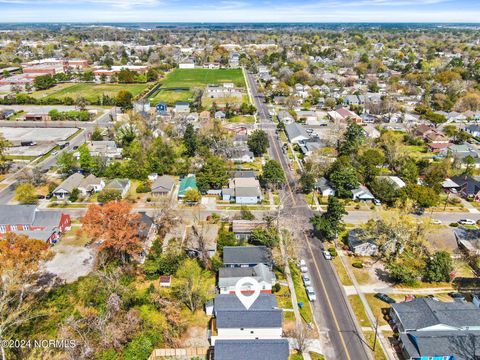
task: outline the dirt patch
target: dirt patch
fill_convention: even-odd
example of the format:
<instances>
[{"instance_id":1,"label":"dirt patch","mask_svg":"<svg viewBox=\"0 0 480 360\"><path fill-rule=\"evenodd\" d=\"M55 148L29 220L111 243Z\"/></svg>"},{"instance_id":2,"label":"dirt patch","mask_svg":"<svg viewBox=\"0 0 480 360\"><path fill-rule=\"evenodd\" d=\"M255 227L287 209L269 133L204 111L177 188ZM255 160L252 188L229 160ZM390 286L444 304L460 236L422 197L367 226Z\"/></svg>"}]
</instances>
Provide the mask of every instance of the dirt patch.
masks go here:
<instances>
[{"instance_id":1,"label":"dirt patch","mask_svg":"<svg viewBox=\"0 0 480 360\"><path fill-rule=\"evenodd\" d=\"M95 250L90 248L60 244L52 249L55 254L53 259L46 263L44 267L45 272L53 274L69 283L76 281L79 277L88 275L92 271L95 257Z\"/></svg>"}]
</instances>

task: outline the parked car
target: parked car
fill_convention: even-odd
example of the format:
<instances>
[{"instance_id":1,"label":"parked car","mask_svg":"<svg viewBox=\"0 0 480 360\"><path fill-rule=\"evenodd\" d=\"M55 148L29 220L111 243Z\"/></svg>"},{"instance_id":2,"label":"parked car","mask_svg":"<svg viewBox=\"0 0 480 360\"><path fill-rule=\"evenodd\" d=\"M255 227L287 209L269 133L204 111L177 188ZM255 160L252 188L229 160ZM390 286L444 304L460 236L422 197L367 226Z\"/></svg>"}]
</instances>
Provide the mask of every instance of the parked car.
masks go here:
<instances>
[{"instance_id":1,"label":"parked car","mask_svg":"<svg viewBox=\"0 0 480 360\"><path fill-rule=\"evenodd\" d=\"M374 199L373 201L374 205L379 206L381 205L381 201L378 199Z\"/></svg>"},{"instance_id":2,"label":"parked car","mask_svg":"<svg viewBox=\"0 0 480 360\"><path fill-rule=\"evenodd\" d=\"M377 293L373 296L389 304L397 303L396 302L396 300L383 293Z\"/></svg>"},{"instance_id":3,"label":"parked car","mask_svg":"<svg viewBox=\"0 0 480 360\"><path fill-rule=\"evenodd\" d=\"M451 292L447 294L455 300L455 301L459 301L464 302L466 301L465 296L460 293L455 292Z\"/></svg>"},{"instance_id":4,"label":"parked car","mask_svg":"<svg viewBox=\"0 0 480 360\"><path fill-rule=\"evenodd\" d=\"M301 266L300 269L302 273L307 273L308 271L308 270L307 266Z\"/></svg>"},{"instance_id":5,"label":"parked car","mask_svg":"<svg viewBox=\"0 0 480 360\"><path fill-rule=\"evenodd\" d=\"M477 223L474 220L470 219L462 219L458 221L459 224L464 225L474 225Z\"/></svg>"},{"instance_id":6,"label":"parked car","mask_svg":"<svg viewBox=\"0 0 480 360\"><path fill-rule=\"evenodd\" d=\"M441 225L442 223L442 221L437 219L432 219L432 224L437 225Z\"/></svg>"},{"instance_id":7,"label":"parked car","mask_svg":"<svg viewBox=\"0 0 480 360\"><path fill-rule=\"evenodd\" d=\"M306 261L303 259L301 259L299 263L299 265L300 267L305 266L306 266Z\"/></svg>"},{"instance_id":8,"label":"parked car","mask_svg":"<svg viewBox=\"0 0 480 360\"><path fill-rule=\"evenodd\" d=\"M311 285L311 281L310 276L308 273L303 273L302 275L303 281L305 286L309 286Z\"/></svg>"},{"instance_id":9,"label":"parked car","mask_svg":"<svg viewBox=\"0 0 480 360\"><path fill-rule=\"evenodd\" d=\"M316 300L316 295L314 290L313 287L309 286L307 286L306 289L309 300L312 302Z\"/></svg>"},{"instance_id":10,"label":"parked car","mask_svg":"<svg viewBox=\"0 0 480 360\"><path fill-rule=\"evenodd\" d=\"M55 151L52 152L53 157L54 156L58 154L59 152L55 150Z\"/></svg>"},{"instance_id":11,"label":"parked car","mask_svg":"<svg viewBox=\"0 0 480 360\"><path fill-rule=\"evenodd\" d=\"M329 251L325 250L324 249L323 254L324 258L327 260L332 260L332 257Z\"/></svg>"}]
</instances>

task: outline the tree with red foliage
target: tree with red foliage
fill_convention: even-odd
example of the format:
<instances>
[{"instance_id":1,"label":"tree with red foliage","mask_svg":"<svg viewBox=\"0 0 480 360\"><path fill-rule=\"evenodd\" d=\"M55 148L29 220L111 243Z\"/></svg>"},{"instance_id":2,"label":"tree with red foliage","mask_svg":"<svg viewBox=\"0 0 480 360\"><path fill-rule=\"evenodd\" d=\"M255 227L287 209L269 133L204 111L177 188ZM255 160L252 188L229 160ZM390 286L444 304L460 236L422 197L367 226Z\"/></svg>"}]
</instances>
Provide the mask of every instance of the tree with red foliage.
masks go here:
<instances>
[{"instance_id":1,"label":"tree with red foliage","mask_svg":"<svg viewBox=\"0 0 480 360\"><path fill-rule=\"evenodd\" d=\"M140 215L131 213L132 205L125 201L116 201L100 205L94 204L90 205L82 221L84 229L89 237L93 240L102 240L101 244L99 248L99 252L105 252L110 259L120 258L122 263L126 263L143 251L142 240L140 233L143 225L140 220Z\"/></svg>"}]
</instances>

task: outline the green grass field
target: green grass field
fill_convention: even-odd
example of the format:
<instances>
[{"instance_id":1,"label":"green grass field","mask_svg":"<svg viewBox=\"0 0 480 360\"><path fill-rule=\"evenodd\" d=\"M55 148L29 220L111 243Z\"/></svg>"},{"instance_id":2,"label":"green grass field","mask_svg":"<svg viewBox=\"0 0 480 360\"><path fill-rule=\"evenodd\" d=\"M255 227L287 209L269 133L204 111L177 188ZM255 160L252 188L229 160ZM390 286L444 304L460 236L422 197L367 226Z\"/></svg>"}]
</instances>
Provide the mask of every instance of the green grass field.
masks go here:
<instances>
[{"instance_id":1,"label":"green grass field","mask_svg":"<svg viewBox=\"0 0 480 360\"><path fill-rule=\"evenodd\" d=\"M78 97L83 97L90 101L94 101L103 94L113 97L121 90L125 90L130 91L134 97L139 94L150 85L145 83L137 84L103 84L83 83L73 84L69 83L67 84L60 84L47 90L34 92L32 96L39 99L42 98L55 98L62 99L60 98L70 97L74 99Z\"/></svg>"},{"instance_id":2,"label":"green grass field","mask_svg":"<svg viewBox=\"0 0 480 360\"><path fill-rule=\"evenodd\" d=\"M244 76L241 69L175 69L166 76L161 82L161 88L149 99L154 106L160 102L164 102L172 106L177 102L187 102L191 101L192 94L191 90L194 88L204 88L210 84L219 84L229 82L233 82L235 86L245 88ZM210 106L209 99L201 99L206 102L205 106ZM232 103L236 102L232 100Z\"/></svg>"},{"instance_id":3,"label":"green grass field","mask_svg":"<svg viewBox=\"0 0 480 360\"><path fill-rule=\"evenodd\" d=\"M167 75L167 77L161 81L163 88L190 88L199 87L203 88L210 84L219 84L227 82L233 82L238 87L245 87L244 77L241 69L176 69Z\"/></svg>"}]
</instances>

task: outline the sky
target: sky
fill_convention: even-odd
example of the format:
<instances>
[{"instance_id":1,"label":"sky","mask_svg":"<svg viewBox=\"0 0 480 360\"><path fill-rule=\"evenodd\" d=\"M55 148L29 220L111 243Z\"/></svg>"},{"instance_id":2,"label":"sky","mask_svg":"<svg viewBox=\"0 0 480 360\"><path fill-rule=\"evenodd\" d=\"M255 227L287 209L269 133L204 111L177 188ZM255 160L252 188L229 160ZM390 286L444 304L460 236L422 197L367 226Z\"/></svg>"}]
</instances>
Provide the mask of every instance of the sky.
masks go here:
<instances>
[{"instance_id":1,"label":"sky","mask_svg":"<svg viewBox=\"0 0 480 360\"><path fill-rule=\"evenodd\" d=\"M317 22L321 23L332 22L453 22L476 23L480 22L480 0L305 0L301 1L283 0L205 0L201 1L189 0L0 0L0 22Z\"/></svg>"}]
</instances>

